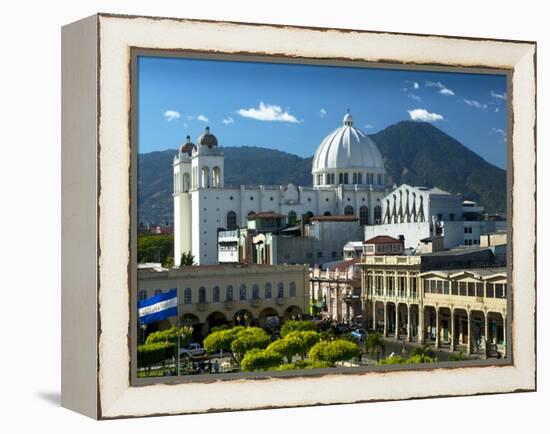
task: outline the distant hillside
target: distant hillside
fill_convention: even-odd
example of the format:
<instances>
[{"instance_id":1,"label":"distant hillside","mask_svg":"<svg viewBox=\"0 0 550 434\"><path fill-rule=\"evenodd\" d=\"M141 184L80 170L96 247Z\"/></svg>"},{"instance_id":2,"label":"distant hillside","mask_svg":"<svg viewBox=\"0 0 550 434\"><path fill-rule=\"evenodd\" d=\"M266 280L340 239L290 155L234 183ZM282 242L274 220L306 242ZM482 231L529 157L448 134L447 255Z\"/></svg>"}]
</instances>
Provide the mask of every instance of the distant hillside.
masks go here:
<instances>
[{"instance_id":1,"label":"distant hillside","mask_svg":"<svg viewBox=\"0 0 550 434\"><path fill-rule=\"evenodd\" d=\"M462 193L464 198L477 201L490 212L505 212L506 172L487 162L456 140L430 124L406 121L402 121L370 136L375 141L384 157L387 171L391 183L431 186L437 186L448 191ZM256 184L277 185L291 183L296 185L311 186L311 171L312 157L304 158L277 150L257 147L225 147L225 185ZM172 195L172 161L175 149L138 155L138 205L139 221L159 223L173 220Z\"/></svg>"}]
</instances>

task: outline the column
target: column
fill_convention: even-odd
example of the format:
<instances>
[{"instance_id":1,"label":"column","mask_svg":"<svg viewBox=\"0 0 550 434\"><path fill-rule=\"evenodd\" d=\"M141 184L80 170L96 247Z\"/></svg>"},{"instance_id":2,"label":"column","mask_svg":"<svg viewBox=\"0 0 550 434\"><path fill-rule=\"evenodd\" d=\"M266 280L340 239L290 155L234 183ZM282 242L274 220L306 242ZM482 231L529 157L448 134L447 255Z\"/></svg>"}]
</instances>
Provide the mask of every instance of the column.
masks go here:
<instances>
[{"instance_id":1,"label":"column","mask_svg":"<svg viewBox=\"0 0 550 434\"><path fill-rule=\"evenodd\" d=\"M425 321L424 314L424 306L420 304L418 306L419 326L418 337L418 341L420 344L424 344L425 340L424 325L424 319Z\"/></svg>"},{"instance_id":2,"label":"column","mask_svg":"<svg viewBox=\"0 0 550 434\"><path fill-rule=\"evenodd\" d=\"M435 337L435 347L438 348L439 348L440 344L440 338L439 319L439 310L438 306L435 306L435 330L436 328Z\"/></svg>"},{"instance_id":3,"label":"column","mask_svg":"<svg viewBox=\"0 0 550 434\"><path fill-rule=\"evenodd\" d=\"M411 342L411 311L410 304L407 304L407 341L410 342Z\"/></svg>"},{"instance_id":4,"label":"column","mask_svg":"<svg viewBox=\"0 0 550 434\"><path fill-rule=\"evenodd\" d=\"M469 309L467 311L467 322L468 320L467 327L468 337L467 350L467 354L470 355L471 353L472 348L471 325L471 313Z\"/></svg>"},{"instance_id":5,"label":"column","mask_svg":"<svg viewBox=\"0 0 550 434\"><path fill-rule=\"evenodd\" d=\"M396 302L395 305L395 338L396 340L399 339L399 303Z\"/></svg>"},{"instance_id":6,"label":"column","mask_svg":"<svg viewBox=\"0 0 550 434\"><path fill-rule=\"evenodd\" d=\"M505 315L503 315L503 334L504 352L504 356L508 355L507 354L507 343L506 339L507 335L507 328L506 330L507 322L507 316Z\"/></svg>"},{"instance_id":7,"label":"column","mask_svg":"<svg viewBox=\"0 0 550 434\"><path fill-rule=\"evenodd\" d=\"M451 317L451 333L450 350L451 352L455 351L455 327L454 314L454 310L452 306L450 307Z\"/></svg>"},{"instance_id":8,"label":"column","mask_svg":"<svg viewBox=\"0 0 550 434\"><path fill-rule=\"evenodd\" d=\"M372 329L375 330L376 330L376 300L372 299Z\"/></svg>"},{"instance_id":9,"label":"column","mask_svg":"<svg viewBox=\"0 0 550 434\"><path fill-rule=\"evenodd\" d=\"M383 329L383 333L384 337L386 337L388 336L387 319L387 302L385 301L383 302L384 310L384 314Z\"/></svg>"},{"instance_id":10,"label":"column","mask_svg":"<svg viewBox=\"0 0 550 434\"><path fill-rule=\"evenodd\" d=\"M489 341L488 338L489 327L488 316L488 312L486 311L484 311L484 335L485 349L487 352L487 345Z\"/></svg>"}]
</instances>

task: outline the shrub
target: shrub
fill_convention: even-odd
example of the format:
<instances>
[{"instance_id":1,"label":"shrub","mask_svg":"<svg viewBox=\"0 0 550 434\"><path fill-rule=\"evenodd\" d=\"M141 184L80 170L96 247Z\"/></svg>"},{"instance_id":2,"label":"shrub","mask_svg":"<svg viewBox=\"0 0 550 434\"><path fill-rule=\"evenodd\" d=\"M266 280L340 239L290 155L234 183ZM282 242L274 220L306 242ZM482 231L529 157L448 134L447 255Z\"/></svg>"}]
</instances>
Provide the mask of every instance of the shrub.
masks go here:
<instances>
[{"instance_id":1,"label":"shrub","mask_svg":"<svg viewBox=\"0 0 550 434\"><path fill-rule=\"evenodd\" d=\"M276 370L283 370L281 371L288 370L308 369L327 368L332 366L329 363L309 360L299 360L292 363L284 364L277 367L276 366Z\"/></svg>"},{"instance_id":2,"label":"shrub","mask_svg":"<svg viewBox=\"0 0 550 434\"><path fill-rule=\"evenodd\" d=\"M264 349L259 349L255 348L246 352L241 362L241 367L244 371L248 371L267 370L276 366L282 363L283 359L281 355L277 353Z\"/></svg>"},{"instance_id":3,"label":"shrub","mask_svg":"<svg viewBox=\"0 0 550 434\"><path fill-rule=\"evenodd\" d=\"M170 343L160 342L137 346L137 362L139 367L145 367L149 369L154 365L164 364L165 360L174 356L174 345Z\"/></svg>"},{"instance_id":4,"label":"shrub","mask_svg":"<svg viewBox=\"0 0 550 434\"><path fill-rule=\"evenodd\" d=\"M147 345L157 343L169 343L173 346L176 346L177 342L178 331L177 327L173 326L170 328L165 330L154 332L148 335L144 345ZM179 331L180 339L180 347L186 347L191 340L192 336L192 332L190 328L186 327L180 327Z\"/></svg>"},{"instance_id":5,"label":"shrub","mask_svg":"<svg viewBox=\"0 0 550 434\"><path fill-rule=\"evenodd\" d=\"M410 358L405 361L405 363L412 364L428 363L432 363L437 362L437 358L435 357L424 355L425 356L419 355L412 355Z\"/></svg>"},{"instance_id":6,"label":"shrub","mask_svg":"<svg viewBox=\"0 0 550 434\"><path fill-rule=\"evenodd\" d=\"M379 364L382 365L401 364L407 363L407 359L406 359L401 356L397 355L392 355L394 356L389 356L379 361Z\"/></svg>"},{"instance_id":7,"label":"shrub","mask_svg":"<svg viewBox=\"0 0 550 434\"><path fill-rule=\"evenodd\" d=\"M295 331L317 331L317 327L314 323L307 321L290 320L285 322L281 329L280 333L283 338L289 333Z\"/></svg>"},{"instance_id":8,"label":"shrub","mask_svg":"<svg viewBox=\"0 0 550 434\"><path fill-rule=\"evenodd\" d=\"M461 349L458 353L452 354L449 356L449 360L452 361L463 361L467 359L464 355L463 351Z\"/></svg>"},{"instance_id":9,"label":"shrub","mask_svg":"<svg viewBox=\"0 0 550 434\"><path fill-rule=\"evenodd\" d=\"M231 346L232 342L236 339L238 333L245 329L241 325L233 328L222 330L216 331L211 333L204 339L203 344L205 350L209 353L213 353L221 351L231 351Z\"/></svg>"},{"instance_id":10,"label":"shrub","mask_svg":"<svg viewBox=\"0 0 550 434\"><path fill-rule=\"evenodd\" d=\"M360 355L361 352L359 346L355 343L342 339L338 339L333 341L322 341L314 345L310 350L308 354L309 358L315 361L326 362L333 365L338 361L342 361L349 360Z\"/></svg>"},{"instance_id":11,"label":"shrub","mask_svg":"<svg viewBox=\"0 0 550 434\"><path fill-rule=\"evenodd\" d=\"M304 346L303 340L296 336L291 336L289 333L285 338L276 340L268 345L267 350L278 354L283 357L286 357L288 363L292 363L292 357L295 355L301 354Z\"/></svg>"},{"instance_id":12,"label":"shrub","mask_svg":"<svg viewBox=\"0 0 550 434\"><path fill-rule=\"evenodd\" d=\"M285 338L295 338L299 339L301 343L300 348L299 354L304 354L308 352L311 347L320 341L320 334L316 332L312 331L294 331L287 334Z\"/></svg>"},{"instance_id":13,"label":"shrub","mask_svg":"<svg viewBox=\"0 0 550 434\"><path fill-rule=\"evenodd\" d=\"M247 352L253 349L264 349L269 345L271 338L263 329L255 327L247 327L237 333L235 338L231 344L231 351L236 354L239 359L242 359Z\"/></svg>"}]
</instances>

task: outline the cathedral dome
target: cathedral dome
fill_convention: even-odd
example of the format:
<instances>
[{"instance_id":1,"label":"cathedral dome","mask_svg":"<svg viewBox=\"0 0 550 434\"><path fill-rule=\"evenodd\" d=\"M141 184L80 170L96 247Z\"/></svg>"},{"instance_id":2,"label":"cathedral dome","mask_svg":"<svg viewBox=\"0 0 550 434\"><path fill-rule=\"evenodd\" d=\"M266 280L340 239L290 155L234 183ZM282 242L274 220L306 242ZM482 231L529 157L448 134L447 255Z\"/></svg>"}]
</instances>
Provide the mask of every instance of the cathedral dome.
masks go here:
<instances>
[{"instance_id":1,"label":"cathedral dome","mask_svg":"<svg viewBox=\"0 0 550 434\"><path fill-rule=\"evenodd\" d=\"M332 132L322 141L314 156L312 170L312 174L321 173L326 171L352 169L361 169L384 173L384 161L375 143L365 134L360 130L353 126L353 118L349 112L344 116L343 125Z\"/></svg>"},{"instance_id":2,"label":"cathedral dome","mask_svg":"<svg viewBox=\"0 0 550 434\"><path fill-rule=\"evenodd\" d=\"M179 149L179 153L181 154L185 153L191 156L194 150L196 150L196 145L191 142L191 140L190 135L186 136L186 142L180 145Z\"/></svg>"},{"instance_id":3,"label":"cathedral dome","mask_svg":"<svg viewBox=\"0 0 550 434\"><path fill-rule=\"evenodd\" d=\"M198 144L202 146L206 146L211 147L216 146L218 145L218 141L215 135L211 134L210 132L210 128L207 126L204 133L198 138Z\"/></svg>"}]
</instances>

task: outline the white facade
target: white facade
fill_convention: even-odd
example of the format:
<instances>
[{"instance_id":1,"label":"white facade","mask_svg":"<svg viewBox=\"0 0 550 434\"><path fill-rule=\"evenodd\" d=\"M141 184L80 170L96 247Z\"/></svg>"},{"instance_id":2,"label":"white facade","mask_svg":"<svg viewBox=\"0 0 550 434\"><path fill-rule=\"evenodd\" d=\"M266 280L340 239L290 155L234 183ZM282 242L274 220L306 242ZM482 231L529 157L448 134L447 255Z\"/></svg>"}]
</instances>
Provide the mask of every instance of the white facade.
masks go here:
<instances>
[{"instance_id":1,"label":"white facade","mask_svg":"<svg viewBox=\"0 0 550 434\"><path fill-rule=\"evenodd\" d=\"M351 115L347 114L343 126L336 130L341 132L337 141L331 140L330 161L339 163L343 166L322 165L314 162L315 170L313 182L314 187L302 187L291 184L278 186L254 186L224 187L224 157L215 137L207 130L199 138L196 146L188 140L180 149L173 162L174 184L174 226L175 246L174 257L176 265L180 264L182 254L190 251L199 265L218 263L217 230L222 229L232 230L238 227L246 227L248 214L252 212L275 212L291 216L294 212L299 220L301 215L357 215L361 224L373 224L382 218L382 198L389 192L384 184L384 172L376 145L363 133L352 126ZM347 154L363 156L361 162L344 158ZM320 184L318 174L327 175ZM320 149L326 146L327 137L321 144Z\"/></svg>"}]
</instances>

